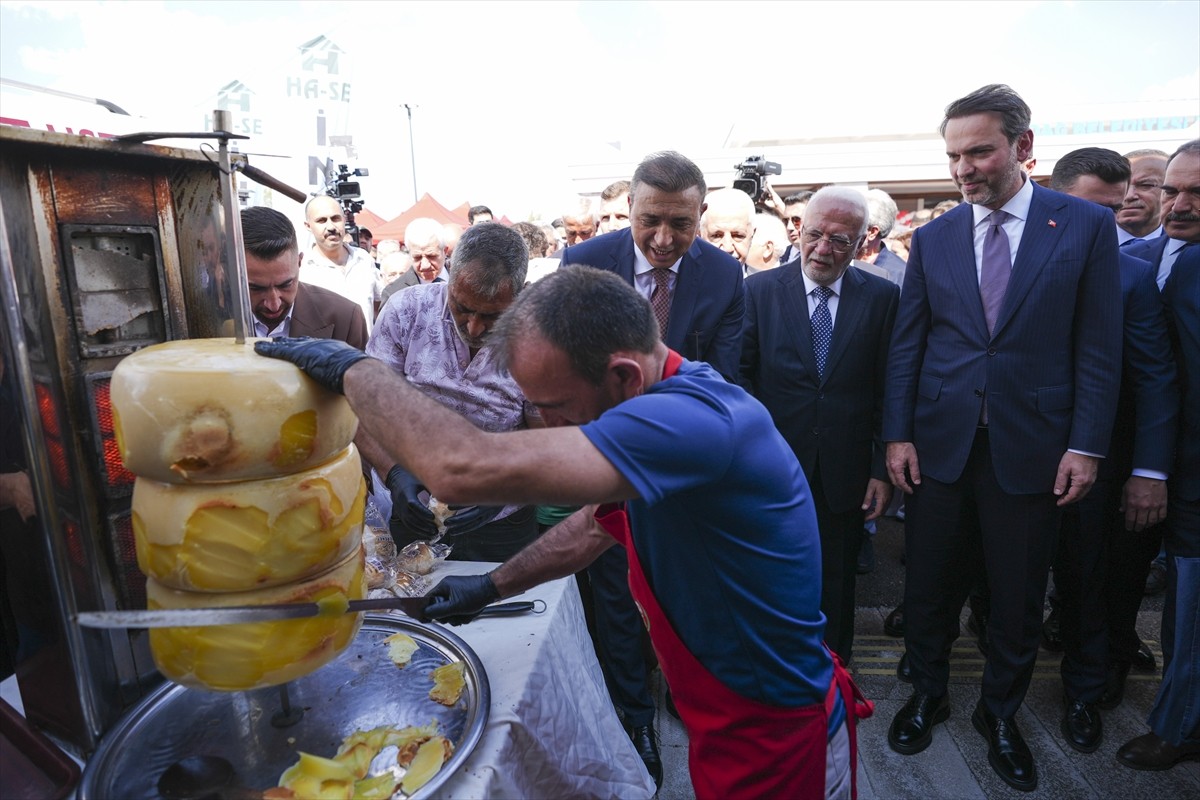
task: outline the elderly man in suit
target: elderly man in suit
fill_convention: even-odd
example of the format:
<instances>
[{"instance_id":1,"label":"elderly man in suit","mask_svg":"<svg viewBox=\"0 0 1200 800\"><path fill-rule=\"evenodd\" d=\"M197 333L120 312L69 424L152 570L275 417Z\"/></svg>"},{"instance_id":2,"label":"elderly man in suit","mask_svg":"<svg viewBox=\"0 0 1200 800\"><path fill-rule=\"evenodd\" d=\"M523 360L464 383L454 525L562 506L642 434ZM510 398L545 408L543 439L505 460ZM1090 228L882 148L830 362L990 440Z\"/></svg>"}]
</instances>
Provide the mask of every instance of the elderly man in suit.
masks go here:
<instances>
[{"instance_id":1,"label":"elderly man in suit","mask_svg":"<svg viewBox=\"0 0 1200 800\"><path fill-rule=\"evenodd\" d=\"M1166 237L1184 242L1173 264L1163 292L1176 360L1180 368L1182 397L1179 435L1168 510L1167 557L1167 597L1162 623L1164 678L1149 719L1151 731L1126 743L1118 750L1117 759L1129 767L1148 770L1167 769L1184 760L1200 760L1200 705L1195 701L1200 694L1200 590L1200 139L1183 144L1169 159L1162 188L1162 220Z\"/></svg>"},{"instance_id":2,"label":"elderly man in suit","mask_svg":"<svg viewBox=\"0 0 1200 800\"><path fill-rule=\"evenodd\" d=\"M898 211L896 203L889 194L880 189L870 189L867 193L869 216L867 236L856 258L884 270L886 277L897 285L902 285L906 265L904 259L889 250L884 240L889 236L895 224Z\"/></svg>"},{"instance_id":3,"label":"elderly man in suit","mask_svg":"<svg viewBox=\"0 0 1200 800\"><path fill-rule=\"evenodd\" d=\"M742 265L733 257L697 237L705 204L706 185L702 171L682 154L668 151L648 155L634 171L630 194L630 227L571 246L563 250L561 268L582 264L616 273L651 303L665 345L688 359L709 362L726 380L735 381L740 357L744 304ZM655 710L641 648L642 618L632 600L628 584L628 561L622 548L611 548L590 565L587 572L595 600L596 632L601 659L616 705L623 713L632 738L650 773L661 783L662 765L653 726Z\"/></svg>"},{"instance_id":4,"label":"elderly man in suit","mask_svg":"<svg viewBox=\"0 0 1200 800\"><path fill-rule=\"evenodd\" d=\"M1029 107L1009 86L988 85L950 104L941 127L952 177L967 202L915 231L889 357L883 421L889 475L907 496L906 642L915 692L896 715L889 730L889 746L906 756L926 749L935 724L948 718L949 652L977 559L982 557L991 594L988 649L979 700L971 721L987 741L989 762L1005 783L1027 792L1038 786L1035 762L1014 721L1036 664L1045 591L1063 506L1077 501L1088 492L1109 446L1118 393L1121 346L1121 300L1114 218L1110 209L1035 186L1021 168L1033 151Z\"/></svg>"},{"instance_id":5,"label":"elderly man in suit","mask_svg":"<svg viewBox=\"0 0 1200 800\"><path fill-rule=\"evenodd\" d=\"M750 276L746 282L746 315L740 370L740 383L764 404L801 464L812 490L821 542L822 568L822 611L826 617L825 643L847 663L851 660L854 625L856 567L864 521L877 518L888 506L893 490L887 479L880 422L888 346L900 293L897 285L849 266L867 233L868 207L861 191L835 186L819 190L809 201L800 236L801 258L777 270Z\"/></svg>"},{"instance_id":6,"label":"elderly man in suit","mask_svg":"<svg viewBox=\"0 0 1200 800\"><path fill-rule=\"evenodd\" d=\"M359 305L330 290L299 281L301 259L295 228L287 217L278 211L265 207L249 207L240 213L246 260L250 302L254 317L255 335L262 337L310 337L339 339L361 350L367 345L368 333L365 318Z\"/></svg>"}]
</instances>

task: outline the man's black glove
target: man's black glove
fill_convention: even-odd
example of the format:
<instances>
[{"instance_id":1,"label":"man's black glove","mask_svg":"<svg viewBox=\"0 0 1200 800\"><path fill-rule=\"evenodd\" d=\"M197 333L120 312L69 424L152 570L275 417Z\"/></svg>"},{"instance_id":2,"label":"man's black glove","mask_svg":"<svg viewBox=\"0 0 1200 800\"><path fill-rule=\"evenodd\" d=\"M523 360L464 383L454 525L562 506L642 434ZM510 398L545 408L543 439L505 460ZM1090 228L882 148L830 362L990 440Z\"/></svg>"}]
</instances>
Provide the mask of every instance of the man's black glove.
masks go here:
<instances>
[{"instance_id":1,"label":"man's black glove","mask_svg":"<svg viewBox=\"0 0 1200 800\"><path fill-rule=\"evenodd\" d=\"M475 530L492 521L503 510L504 506L472 506L456 512L446 520L447 536L455 536L465 534Z\"/></svg>"},{"instance_id":2,"label":"man's black glove","mask_svg":"<svg viewBox=\"0 0 1200 800\"><path fill-rule=\"evenodd\" d=\"M259 355L290 361L299 367L312 379L326 388L339 394L343 394L343 380L345 372L358 361L369 358L365 353L340 340L300 337L296 338L280 338L255 342L255 350Z\"/></svg>"},{"instance_id":3,"label":"man's black glove","mask_svg":"<svg viewBox=\"0 0 1200 800\"><path fill-rule=\"evenodd\" d=\"M446 622L452 625L462 625L470 622L487 606L499 598L499 593L489 574L463 576L449 576L441 580L426 596L431 600L424 610L425 615L432 619Z\"/></svg>"},{"instance_id":4,"label":"man's black glove","mask_svg":"<svg viewBox=\"0 0 1200 800\"><path fill-rule=\"evenodd\" d=\"M433 514L419 496L422 491L427 491L415 476L398 465L389 470L385 483L391 493L392 501L392 512L389 526L394 533L401 534L403 541L410 541L414 533L419 538L431 539L437 535L438 531Z\"/></svg>"}]
</instances>

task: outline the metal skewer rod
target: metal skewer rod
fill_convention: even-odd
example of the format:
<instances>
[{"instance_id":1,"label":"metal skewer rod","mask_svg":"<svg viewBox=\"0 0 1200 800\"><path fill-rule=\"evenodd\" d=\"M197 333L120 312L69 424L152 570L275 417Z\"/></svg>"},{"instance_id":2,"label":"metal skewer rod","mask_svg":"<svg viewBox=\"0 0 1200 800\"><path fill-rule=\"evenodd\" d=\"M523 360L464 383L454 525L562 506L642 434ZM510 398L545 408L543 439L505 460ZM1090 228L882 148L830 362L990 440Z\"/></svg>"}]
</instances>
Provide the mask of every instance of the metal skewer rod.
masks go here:
<instances>
[{"instance_id":1,"label":"metal skewer rod","mask_svg":"<svg viewBox=\"0 0 1200 800\"><path fill-rule=\"evenodd\" d=\"M220 135L218 152L223 181L222 202L225 219L225 243L226 261L233 273L231 284L231 295L233 303L232 316L235 340L239 344L244 343L248 332L253 333L248 297L248 280L240 224L240 211L237 205L237 178L231 162L227 137ZM232 126L231 111L218 109L213 112L214 132L227 134Z\"/></svg>"}]
</instances>

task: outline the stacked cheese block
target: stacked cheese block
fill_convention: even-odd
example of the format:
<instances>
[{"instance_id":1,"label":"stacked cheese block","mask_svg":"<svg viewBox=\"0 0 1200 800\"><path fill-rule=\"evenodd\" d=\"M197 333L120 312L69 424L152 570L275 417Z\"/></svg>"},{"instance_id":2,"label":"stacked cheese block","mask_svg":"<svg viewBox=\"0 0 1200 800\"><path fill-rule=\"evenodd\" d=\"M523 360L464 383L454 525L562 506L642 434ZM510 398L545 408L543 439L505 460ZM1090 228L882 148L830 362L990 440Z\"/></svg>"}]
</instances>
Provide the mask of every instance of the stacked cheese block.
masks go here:
<instances>
[{"instance_id":1,"label":"stacked cheese block","mask_svg":"<svg viewBox=\"0 0 1200 800\"><path fill-rule=\"evenodd\" d=\"M147 576L148 606L152 609L309 602L339 595L355 600L364 596L362 537L365 490L358 453L351 443L358 423L344 398L320 388L291 363L257 356L251 340L239 345L229 338L167 342L126 357L112 374L111 393L115 433L126 467L138 476L131 504L139 567ZM220 626L151 629L151 650L161 672L178 683L215 690L238 691L286 682L319 668L348 645L357 631L361 615L337 613L296 620Z\"/></svg>"}]
</instances>

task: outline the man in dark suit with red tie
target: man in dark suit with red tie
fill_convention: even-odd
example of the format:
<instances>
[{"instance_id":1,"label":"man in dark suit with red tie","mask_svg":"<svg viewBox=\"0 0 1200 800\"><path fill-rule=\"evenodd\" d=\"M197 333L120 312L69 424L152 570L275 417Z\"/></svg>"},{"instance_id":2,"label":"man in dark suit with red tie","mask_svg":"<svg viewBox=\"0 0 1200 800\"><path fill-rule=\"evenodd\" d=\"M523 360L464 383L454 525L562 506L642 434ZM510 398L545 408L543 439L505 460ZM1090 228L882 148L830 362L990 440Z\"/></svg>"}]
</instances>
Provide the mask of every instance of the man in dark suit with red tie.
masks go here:
<instances>
[{"instance_id":1,"label":"man in dark suit with red tie","mask_svg":"<svg viewBox=\"0 0 1200 800\"><path fill-rule=\"evenodd\" d=\"M708 362L729 382L736 379L740 354L744 303L742 266L736 259L696 236L705 207L706 183L701 169L683 155L670 151L648 155L635 170L630 189L630 227L592 238L564 249L560 268L585 265L616 273L651 302L665 345L688 359ZM649 771L661 784L662 766L653 727L654 707L640 645L643 622L627 587L628 564L623 548L610 548L587 569L595 601L596 631L600 657L616 706L621 709L632 738Z\"/></svg>"},{"instance_id":2,"label":"man in dark suit with red tie","mask_svg":"<svg viewBox=\"0 0 1200 800\"><path fill-rule=\"evenodd\" d=\"M982 558L991 594L988 654L972 722L987 742L990 765L1007 784L1026 792L1037 788L1036 764L1014 720L1031 680L1038 649L1045 589L1063 506L1078 501L1090 488L1108 448L1118 396L1121 349L1121 298L1114 216L1109 209L1032 185L1021 166L1033 153L1029 106L1008 86L990 84L948 105L941 129L952 176L966 202L915 232L889 356L883 423L891 481L906 493L906 643L915 692L894 718L888 735L890 747L904 755L921 752L931 743L933 725L948 718L949 651L977 560Z\"/></svg>"},{"instance_id":3,"label":"man in dark suit with red tie","mask_svg":"<svg viewBox=\"0 0 1200 800\"><path fill-rule=\"evenodd\" d=\"M878 518L888 506L893 490L888 482L879 427L888 347L900 293L898 285L850 266L868 231L868 203L859 190L834 186L819 190L808 204L800 236L801 258L780 268L750 276L746 282L746 316L740 372L741 385L763 403L800 462L812 490L821 542L822 568L822 610L826 618L825 642L847 663L851 661L854 625L856 569L864 521Z\"/></svg>"}]
</instances>

